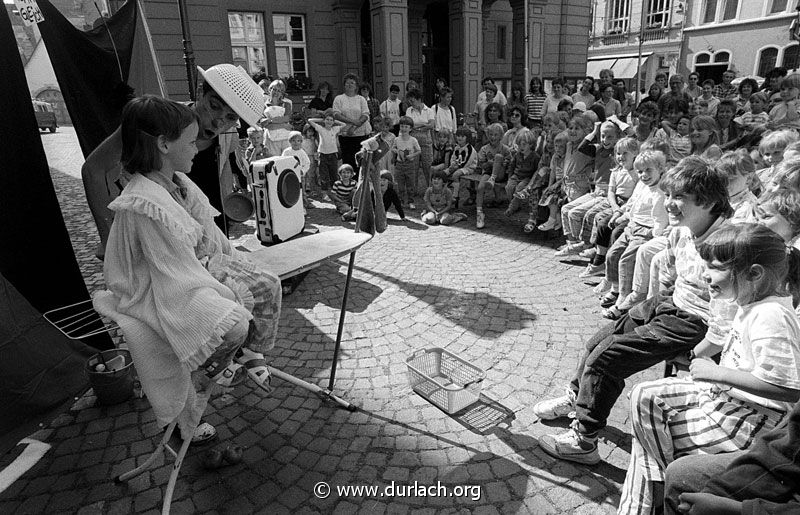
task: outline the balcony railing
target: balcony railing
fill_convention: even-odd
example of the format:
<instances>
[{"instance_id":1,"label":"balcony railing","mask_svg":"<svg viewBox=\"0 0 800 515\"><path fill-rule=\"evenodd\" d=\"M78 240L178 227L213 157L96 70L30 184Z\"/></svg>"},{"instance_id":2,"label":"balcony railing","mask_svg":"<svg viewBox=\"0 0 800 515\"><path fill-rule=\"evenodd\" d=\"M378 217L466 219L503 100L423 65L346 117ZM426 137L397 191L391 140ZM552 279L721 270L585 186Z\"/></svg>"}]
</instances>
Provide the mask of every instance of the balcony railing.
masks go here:
<instances>
[{"instance_id":1,"label":"balcony railing","mask_svg":"<svg viewBox=\"0 0 800 515\"><path fill-rule=\"evenodd\" d=\"M643 32L642 37L642 41L645 42L656 41L666 39L669 32L669 27L659 27L657 28L646 28Z\"/></svg>"},{"instance_id":2,"label":"balcony railing","mask_svg":"<svg viewBox=\"0 0 800 515\"><path fill-rule=\"evenodd\" d=\"M612 34L604 34L601 38L604 45L613 45L624 44L628 42L629 33L625 32L626 33Z\"/></svg>"}]
</instances>

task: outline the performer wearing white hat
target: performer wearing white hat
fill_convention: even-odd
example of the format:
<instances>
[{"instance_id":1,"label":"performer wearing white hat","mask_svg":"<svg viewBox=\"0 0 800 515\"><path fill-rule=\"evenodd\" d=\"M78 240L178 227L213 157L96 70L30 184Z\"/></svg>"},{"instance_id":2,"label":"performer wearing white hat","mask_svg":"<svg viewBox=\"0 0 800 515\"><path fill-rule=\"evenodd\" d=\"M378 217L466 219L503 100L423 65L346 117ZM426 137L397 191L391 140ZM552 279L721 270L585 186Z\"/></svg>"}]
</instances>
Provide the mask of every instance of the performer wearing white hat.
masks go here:
<instances>
[{"instance_id":1,"label":"performer wearing white hat","mask_svg":"<svg viewBox=\"0 0 800 515\"><path fill-rule=\"evenodd\" d=\"M265 100L263 90L254 82L243 68L228 64L219 64L206 69L197 68L204 81L198 88L197 100L190 104L200 119L197 143L198 153L194 160L190 177L200 188L216 210L222 212L222 197L233 189L233 175L231 171L230 156L238 143L237 125L240 118L250 125L255 127L263 114ZM82 168L82 175L88 203L102 240L96 254L102 259L114 213L107 208L108 204L117 197L127 181L120 166L121 146L120 132L118 128L88 156ZM222 230L227 233L227 228L223 215L215 220Z\"/></svg>"}]
</instances>

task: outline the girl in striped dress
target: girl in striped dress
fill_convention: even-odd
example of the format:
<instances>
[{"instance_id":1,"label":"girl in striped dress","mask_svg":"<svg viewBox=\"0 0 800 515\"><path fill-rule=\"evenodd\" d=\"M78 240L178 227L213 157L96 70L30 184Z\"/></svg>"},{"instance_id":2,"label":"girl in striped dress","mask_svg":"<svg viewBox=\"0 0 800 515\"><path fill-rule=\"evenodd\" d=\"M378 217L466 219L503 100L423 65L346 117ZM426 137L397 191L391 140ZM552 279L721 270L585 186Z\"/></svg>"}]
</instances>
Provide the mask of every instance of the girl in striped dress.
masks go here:
<instances>
[{"instance_id":1,"label":"girl in striped dress","mask_svg":"<svg viewBox=\"0 0 800 515\"><path fill-rule=\"evenodd\" d=\"M632 454L617 513L654 513L664 502L654 494L656 484L664 481L664 472L668 464L684 455L724 453L748 448L760 432L770 430L780 422L800 396L800 323L793 309L800 292L800 252L786 245L781 237L766 227L752 224L719 229L697 248L707 267L704 273L712 302L734 301L739 306L728 337L722 349L703 341L694 349L690 369L691 377L662 379L637 385L631 392ZM722 350L719 366L709 358Z\"/></svg>"}]
</instances>

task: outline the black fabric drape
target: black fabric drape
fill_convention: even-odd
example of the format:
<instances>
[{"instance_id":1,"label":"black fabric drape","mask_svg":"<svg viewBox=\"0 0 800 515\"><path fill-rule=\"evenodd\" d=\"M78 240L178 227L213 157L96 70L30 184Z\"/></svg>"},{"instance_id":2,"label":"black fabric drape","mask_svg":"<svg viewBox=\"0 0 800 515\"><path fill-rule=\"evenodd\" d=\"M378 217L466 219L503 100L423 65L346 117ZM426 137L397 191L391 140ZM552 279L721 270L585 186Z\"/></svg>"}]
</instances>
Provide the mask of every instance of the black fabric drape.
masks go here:
<instances>
[{"instance_id":1,"label":"black fabric drape","mask_svg":"<svg viewBox=\"0 0 800 515\"><path fill-rule=\"evenodd\" d=\"M54 7L46 0L37 1L45 19L39 27L83 153L85 157L119 126L122 108L127 100L127 84L136 29L137 5L135 1L128 1L112 16L92 30L85 32L78 30Z\"/></svg>"}]
</instances>

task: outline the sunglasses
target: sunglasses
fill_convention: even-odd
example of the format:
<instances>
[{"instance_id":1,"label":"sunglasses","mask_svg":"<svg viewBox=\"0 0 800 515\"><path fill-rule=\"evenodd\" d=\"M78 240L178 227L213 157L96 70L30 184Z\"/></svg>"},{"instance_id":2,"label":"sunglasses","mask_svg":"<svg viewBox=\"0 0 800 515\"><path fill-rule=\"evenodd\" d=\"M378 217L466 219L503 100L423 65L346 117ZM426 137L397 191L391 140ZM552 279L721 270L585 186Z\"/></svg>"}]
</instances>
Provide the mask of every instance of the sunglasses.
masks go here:
<instances>
[{"instance_id":1,"label":"sunglasses","mask_svg":"<svg viewBox=\"0 0 800 515\"><path fill-rule=\"evenodd\" d=\"M511 112L510 117L514 118L518 118L522 116L518 113L512 113Z\"/></svg>"}]
</instances>

